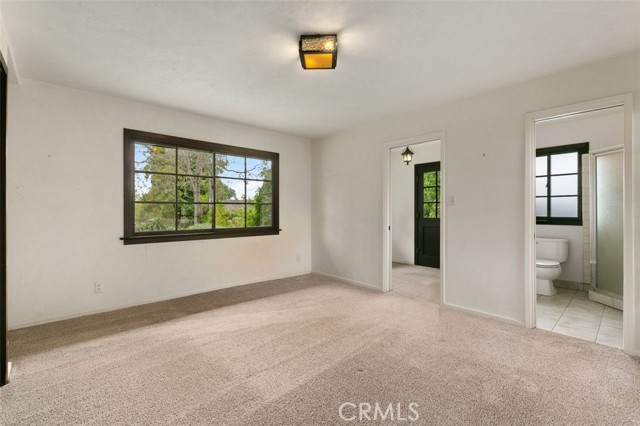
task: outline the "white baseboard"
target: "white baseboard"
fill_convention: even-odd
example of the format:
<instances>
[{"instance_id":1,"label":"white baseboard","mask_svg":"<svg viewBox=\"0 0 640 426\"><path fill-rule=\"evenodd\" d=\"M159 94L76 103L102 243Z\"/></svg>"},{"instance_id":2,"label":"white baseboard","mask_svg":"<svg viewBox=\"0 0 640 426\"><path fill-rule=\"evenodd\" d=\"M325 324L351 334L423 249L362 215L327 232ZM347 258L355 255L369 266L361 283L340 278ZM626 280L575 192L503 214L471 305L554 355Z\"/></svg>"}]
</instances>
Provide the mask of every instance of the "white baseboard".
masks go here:
<instances>
[{"instance_id":1,"label":"white baseboard","mask_svg":"<svg viewBox=\"0 0 640 426\"><path fill-rule=\"evenodd\" d=\"M312 275L313 274L333 279L339 281L358 286L363 287L377 291L382 292L381 288L367 283L362 282L341 277L317 271L312 271Z\"/></svg>"},{"instance_id":2,"label":"white baseboard","mask_svg":"<svg viewBox=\"0 0 640 426\"><path fill-rule=\"evenodd\" d=\"M520 326L525 326L524 321L520 321L505 317L485 312L468 308L463 307L456 305L448 303L443 303L442 306L446 307L463 312L477 315L507 323Z\"/></svg>"},{"instance_id":3,"label":"white baseboard","mask_svg":"<svg viewBox=\"0 0 640 426\"><path fill-rule=\"evenodd\" d=\"M392 263L395 263L405 265L415 265L415 263L414 262L410 262L397 260L392 260Z\"/></svg>"},{"instance_id":4,"label":"white baseboard","mask_svg":"<svg viewBox=\"0 0 640 426\"><path fill-rule=\"evenodd\" d=\"M114 311L122 309L175 299L206 293L213 291L270 281L289 278L312 273L311 271L299 271L301 272L279 276L267 277L257 280L253 280L227 284L222 285L200 290L147 299L138 302L116 305L104 308L76 312L68 315L52 317L47 319L10 325L7 329L13 330L35 326L60 321L91 315Z\"/></svg>"},{"instance_id":5,"label":"white baseboard","mask_svg":"<svg viewBox=\"0 0 640 426\"><path fill-rule=\"evenodd\" d=\"M640 358L640 351L636 350L631 350L633 351L624 351L625 354L636 357Z\"/></svg>"}]
</instances>

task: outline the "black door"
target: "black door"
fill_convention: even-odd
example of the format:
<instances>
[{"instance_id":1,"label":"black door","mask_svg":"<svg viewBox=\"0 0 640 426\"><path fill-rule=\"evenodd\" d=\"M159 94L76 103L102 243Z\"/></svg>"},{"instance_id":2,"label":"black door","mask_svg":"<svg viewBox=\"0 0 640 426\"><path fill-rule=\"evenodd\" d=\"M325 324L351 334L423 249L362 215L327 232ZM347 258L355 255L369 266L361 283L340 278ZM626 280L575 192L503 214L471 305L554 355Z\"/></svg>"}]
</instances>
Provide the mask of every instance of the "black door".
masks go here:
<instances>
[{"instance_id":1,"label":"black door","mask_svg":"<svg viewBox=\"0 0 640 426\"><path fill-rule=\"evenodd\" d=\"M440 162L432 162L434 163L419 164L415 165L415 192L416 210L415 233L415 264L418 265L439 268L440 264L440 214L441 210L440 197Z\"/></svg>"}]
</instances>

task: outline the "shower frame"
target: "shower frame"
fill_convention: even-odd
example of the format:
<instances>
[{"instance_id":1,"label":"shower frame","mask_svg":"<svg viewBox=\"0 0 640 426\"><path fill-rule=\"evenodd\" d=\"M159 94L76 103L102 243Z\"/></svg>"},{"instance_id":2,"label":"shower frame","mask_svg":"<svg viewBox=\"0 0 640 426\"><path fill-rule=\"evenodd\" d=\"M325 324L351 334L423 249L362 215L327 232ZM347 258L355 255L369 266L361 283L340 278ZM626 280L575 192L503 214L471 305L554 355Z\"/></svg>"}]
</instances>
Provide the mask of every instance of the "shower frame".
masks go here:
<instances>
[{"instance_id":1,"label":"shower frame","mask_svg":"<svg viewBox=\"0 0 640 426\"><path fill-rule=\"evenodd\" d=\"M589 152L589 180L590 236L590 251L591 287L589 293L589 298L598 302L622 311L622 294L619 299L616 295L605 290L599 290L597 287L597 198L597 158L618 153L623 153L623 168L624 166L624 145L613 146Z\"/></svg>"}]
</instances>

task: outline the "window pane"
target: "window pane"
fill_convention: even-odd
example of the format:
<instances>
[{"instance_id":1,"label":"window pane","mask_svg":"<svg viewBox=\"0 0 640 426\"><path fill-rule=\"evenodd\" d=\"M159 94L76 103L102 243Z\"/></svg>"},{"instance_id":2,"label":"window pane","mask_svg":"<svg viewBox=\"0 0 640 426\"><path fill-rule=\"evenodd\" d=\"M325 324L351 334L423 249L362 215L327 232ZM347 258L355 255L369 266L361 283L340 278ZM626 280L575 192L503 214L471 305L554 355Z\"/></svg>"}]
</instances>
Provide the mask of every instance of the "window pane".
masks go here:
<instances>
[{"instance_id":1,"label":"window pane","mask_svg":"<svg viewBox=\"0 0 640 426\"><path fill-rule=\"evenodd\" d=\"M247 200L248 202L267 203L272 203L272 182L252 181L246 181Z\"/></svg>"},{"instance_id":2,"label":"window pane","mask_svg":"<svg viewBox=\"0 0 640 426\"><path fill-rule=\"evenodd\" d=\"M437 186L437 176L435 171L431 172L425 172L423 175L424 185L422 186Z\"/></svg>"},{"instance_id":3,"label":"window pane","mask_svg":"<svg viewBox=\"0 0 640 426\"><path fill-rule=\"evenodd\" d=\"M557 198L551 198L551 217L563 217L578 218L578 197L559 197Z\"/></svg>"},{"instance_id":4,"label":"window pane","mask_svg":"<svg viewBox=\"0 0 640 426\"><path fill-rule=\"evenodd\" d=\"M173 175L167 175L135 172L135 201L170 201L168 202L175 201L175 185L176 177Z\"/></svg>"},{"instance_id":5,"label":"window pane","mask_svg":"<svg viewBox=\"0 0 640 426\"><path fill-rule=\"evenodd\" d=\"M425 203L424 206L423 217L426 218L436 218L436 203Z\"/></svg>"},{"instance_id":6,"label":"window pane","mask_svg":"<svg viewBox=\"0 0 640 426\"><path fill-rule=\"evenodd\" d=\"M424 191L424 202L434 202L438 201L437 198L437 191L435 187L431 187L433 188L425 188Z\"/></svg>"},{"instance_id":7,"label":"window pane","mask_svg":"<svg viewBox=\"0 0 640 426\"><path fill-rule=\"evenodd\" d=\"M272 205L248 205L247 208L247 227L263 227L272 225Z\"/></svg>"},{"instance_id":8,"label":"window pane","mask_svg":"<svg viewBox=\"0 0 640 426\"><path fill-rule=\"evenodd\" d=\"M536 179L536 196L544 196L548 195L547 181L547 177L539 177L537 178Z\"/></svg>"},{"instance_id":9,"label":"window pane","mask_svg":"<svg viewBox=\"0 0 640 426\"><path fill-rule=\"evenodd\" d=\"M245 227L245 208L244 204L216 204L215 213L216 218L215 223L216 228L241 228Z\"/></svg>"},{"instance_id":10,"label":"window pane","mask_svg":"<svg viewBox=\"0 0 640 426\"><path fill-rule=\"evenodd\" d=\"M212 228L212 219L213 205L207 204L178 204L178 230L185 230L210 229Z\"/></svg>"},{"instance_id":11,"label":"window pane","mask_svg":"<svg viewBox=\"0 0 640 426\"><path fill-rule=\"evenodd\" d=\"M168 147L157 145L139 143L135 143L135 169L142 171L162 172L175 173L175 148Z\"/></svg>"},{"instance_id":12,"label":"window pane","mask_svg":"<svg viewBox=\"0 0 640 426\"><path fill-rule=\"evenodd\" d=\"M578 195L578 180L577 175L570 175L566 176L551 176L551 195Z\"/></svg>"},{"instance_id":13,"label":"window pane","mask_svg":"<svg viewBox=\"0 0 640 426\"><path fill-rule=\"evenodd\" d=\"M547 175L547 164L548 158L547 156L544 156L540 157L536 157L536 176L540 176Z\"/></svg>"},{"instance_id":14,"label":"window pane","mask_svg":"<svg viewBox=\"0 0 640 426\"><path fill-rule=\"evenodd\" d=\"M135 232L173 231L175 230L175 208L174 204L157 204L135 203Z\"/></svg>"},{"instance_id":15,"label":"window pane","mask_svg":"<svg viewBox=\"0 0 640 426\"><path fill-rule=\"evenodd\" d=\"M216 179L216 192L215 197L217 202L223 202L244 201L245 193L245 181L238 179Z\"/></svg>"},{"instance_id":16,"label":"window pane","mask_svg":"<svg viewBox=\"0 0 640 426\"><path fill-rule=\"evenodd\" d=\"M571 153L561 154L557 154L551 155L551 174L553 175L557 174L574 173L578 173L578 155L576 151Z\"/></svg>"},{"instance_id":17,"label":"window pane","mask_svg":"<svg viewBox=\"0 0 640 426\"><path fill-rule=\"evenodd\" d=\"M245 178L245 157L221 154L216 154L216 176L226 177Z\"/></svg>"},{"instance_id":18,"label":"window pane","mask_svg":"<svg viewBox=\"0 0 640 426\"><path fill-rule=\"evenodd\" d=\"M439 218L441 217L441 203L438 202L436 205L437 209L436 210L436 217Z\"/></svg>"},{"instance_id":19,"label":"window pane","mask_svg":"<svg viewBox=\"0 0 640 426\"><path fill-rule=\"evenodd\" d=\"M193 175L198 175L213 176L213 153L199 150L193 150L182 148L178 148L178 173Z\"/></svg>"},{"instance_id":20,"label":"window pane","mask_svg":"<svg viewBox=\"0 0 640 426\"><path fill-rule=\"evenodd\" d=\"M191 203L197 202L204 203L209 203L213 202L213 196L212 179L208 178L187 176L178 176L178 202Z\"/></svg>"},{"instance_id":21,"label":"window pane","mask_svg":"<svg viewBox=\"0 0 640 426\"><path fill-rule=\"evenodd\" d=\"M178 241L209 238L229 238L247 235L277 234L278 206L274 203L278 197L278 173L279 155L268 152L150 133L125 129L124 134L125 219L124 244L135 244L166 241Z\"/></svg>"},{"instance_id":22,"label":"window pane","mask_svg":"<svg viewBox=\"0 0 640 426\"><path fill-rule=\"evenodd\" d=\"M251 179L270 180L272 179L272 161L270 160L248 158L246 160L247 174L247 178Z\"/></svg>"},{"instance_id":23,"label":"window pane","mask_svg":"<svg viewBox=\"0 0 640 426\"><path fill-rule=\"evenodd\" d=\"M536 198L535 206L536 212L536 216L539 217L547 217L547 206L548 208L547 201L547 197L543 197L545 198Z\"/></svg>"}]
</instances>

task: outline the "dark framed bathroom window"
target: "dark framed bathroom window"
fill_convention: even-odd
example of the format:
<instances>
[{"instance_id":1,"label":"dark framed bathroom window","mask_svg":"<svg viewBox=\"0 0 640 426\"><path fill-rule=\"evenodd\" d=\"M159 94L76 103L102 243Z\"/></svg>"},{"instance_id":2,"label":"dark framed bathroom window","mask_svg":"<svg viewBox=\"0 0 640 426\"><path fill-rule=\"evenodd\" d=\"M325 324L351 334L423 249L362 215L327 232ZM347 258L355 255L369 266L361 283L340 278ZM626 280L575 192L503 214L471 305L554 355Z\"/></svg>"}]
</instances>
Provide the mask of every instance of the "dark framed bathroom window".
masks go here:
<instances>
[{"instance_id":1,"label":"dark framed bathroom window","mask_svg":"<svg viewBox=\"0 0 640 426\"><path fill-rule=\"evenodd\" d=\"M279 234L279 154L270 152L127 129L124 129L124 244L131 244L272 235Z\"/></svg>"},{"instance_id":2,"label":"dark framed bathroom window","mask_svg":"<svg viewBox=\"0 0 640 426\"><path fill-rule=\"evenodd\" d=\"M575 144L536 149L536 197L535 204L537 224L558 225L569 225L582 226L583 222L582 205L582 155L589 152L589 142Z\"/></svg>"}]
</instances>

